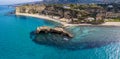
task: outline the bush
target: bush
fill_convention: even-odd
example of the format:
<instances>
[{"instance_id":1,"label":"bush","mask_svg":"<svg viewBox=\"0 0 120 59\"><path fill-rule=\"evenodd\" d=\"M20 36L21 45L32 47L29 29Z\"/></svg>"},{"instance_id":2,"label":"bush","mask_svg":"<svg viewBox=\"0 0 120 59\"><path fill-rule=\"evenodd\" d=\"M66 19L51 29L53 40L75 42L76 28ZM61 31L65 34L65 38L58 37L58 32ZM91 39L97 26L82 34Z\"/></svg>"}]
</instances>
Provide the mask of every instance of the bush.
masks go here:
<instances>
[{"instance_id":1,"label":"bush","mask_svg":"<svg viewBox=\"0 0 120 59\"><path fill-rule=\"evenodd\" d=\"M101 24L105 22L104 20L94 20L89 23L93 24Z\"/></svg>"}]
</instances>

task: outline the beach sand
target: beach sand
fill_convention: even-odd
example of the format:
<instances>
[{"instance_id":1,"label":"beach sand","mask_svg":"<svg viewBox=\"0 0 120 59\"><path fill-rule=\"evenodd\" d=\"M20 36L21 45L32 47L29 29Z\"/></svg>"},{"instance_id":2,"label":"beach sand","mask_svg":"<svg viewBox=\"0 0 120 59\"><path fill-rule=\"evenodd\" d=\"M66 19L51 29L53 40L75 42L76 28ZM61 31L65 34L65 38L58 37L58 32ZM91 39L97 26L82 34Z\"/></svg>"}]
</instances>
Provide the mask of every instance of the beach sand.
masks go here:
<instances>
[{"instance_id":1,"label":"beach sand","mask_svg":"<svg viewBox=\"0 0 120 59\"><path fill-rule=\"evenodd\" d=\"M120 26L120 22L106 22L102 24L98 25L86 24L69 24L66 22L59 21L61 20L59 19L56 18L56 19L49 16L41 15L37 14L33 14L21 13L16 13L16 15L28 16L32 17L41 18L47 20L49 20L60 23L61 24L66 27L67 26ZM67 19L66 18L66 20L67 20Z\"/></svg>"}]
</instances>

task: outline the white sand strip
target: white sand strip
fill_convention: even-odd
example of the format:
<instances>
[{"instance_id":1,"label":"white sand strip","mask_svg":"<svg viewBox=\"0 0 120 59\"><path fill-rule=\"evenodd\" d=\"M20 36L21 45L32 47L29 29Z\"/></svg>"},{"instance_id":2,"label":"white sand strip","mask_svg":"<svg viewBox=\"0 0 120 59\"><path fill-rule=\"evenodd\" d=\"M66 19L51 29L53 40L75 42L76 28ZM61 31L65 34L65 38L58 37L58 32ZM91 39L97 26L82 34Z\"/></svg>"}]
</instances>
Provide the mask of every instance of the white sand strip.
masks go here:
<instances>
[{"instance_id":1,"label":"white sand strip","mask_svg":"<svg viewBox=\"0 0 120 59\"><path fill-rule=\"evenodd\" d=\"M38 15L38 14L16 13L16 15L29 16L31 17L41 18L47 20L55 21L55 22L61 23L63 26L92 26L91 24L69 24L65 22L61 22L60 19L54 19L48 16L45 16L45 15ZM97 26L120 26L120 22L107 22ZM93 26L94 26L94 25Z\"/></svg>"}]
</instances>

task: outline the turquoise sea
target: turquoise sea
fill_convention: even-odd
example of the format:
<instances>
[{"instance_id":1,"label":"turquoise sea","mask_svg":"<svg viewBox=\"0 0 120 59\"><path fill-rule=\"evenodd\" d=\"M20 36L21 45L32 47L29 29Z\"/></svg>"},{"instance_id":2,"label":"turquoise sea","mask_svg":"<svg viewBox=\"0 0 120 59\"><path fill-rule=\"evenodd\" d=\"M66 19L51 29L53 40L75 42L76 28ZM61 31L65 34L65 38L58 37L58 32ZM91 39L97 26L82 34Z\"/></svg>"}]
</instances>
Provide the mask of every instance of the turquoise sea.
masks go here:
<instances>
[{"instance_id":1,"label":"turquoise sea","mask_svg":"<svg viewBox=\"0 0 120 59\"><path fill-rule=\"evenodd\" d=\"M14 7L10 8L6 6L0 6L0 59L120 59L120 27L92 27L86 26L72 27L68 28L69 31L74 34L75 37L70 41L73 43L75 43L69 48L61 48L63 49L56 47L58 46L51 46L42 44L36 44L35 41L34 43L30 37L30 32L35 30L38 26L47 26L54 27L60 25L56 23L51 21L47 21L47 20L30 17L20 16L11 15L7 15L7 13L13 10L14 10ZM42 35L43 37L45 36L43 35ZM58 38L59 40L59 37ZM73 48L75 49L72 49Z\"/></svg>"}]
</instances>

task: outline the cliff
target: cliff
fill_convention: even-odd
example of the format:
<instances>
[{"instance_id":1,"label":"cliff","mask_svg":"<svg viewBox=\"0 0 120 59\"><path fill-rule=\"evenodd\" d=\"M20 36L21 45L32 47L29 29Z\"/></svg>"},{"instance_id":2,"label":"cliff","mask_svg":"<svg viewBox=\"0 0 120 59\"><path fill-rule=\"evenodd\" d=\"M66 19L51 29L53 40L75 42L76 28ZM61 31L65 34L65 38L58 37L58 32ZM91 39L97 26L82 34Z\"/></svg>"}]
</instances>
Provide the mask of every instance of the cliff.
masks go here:
<instances>
[{"instance_id":1,"label":"cliff","mask_svg":"<svg viewBox=\"0 0 120 59\"><path fill-rule=\"evenodd\" d=\"M16 7L16 14L17 12L20 13L27 13L31 14L40 13L45 9L45 5L22 5L24 6L20 6Z\"/></svg>"}]
</instances>

